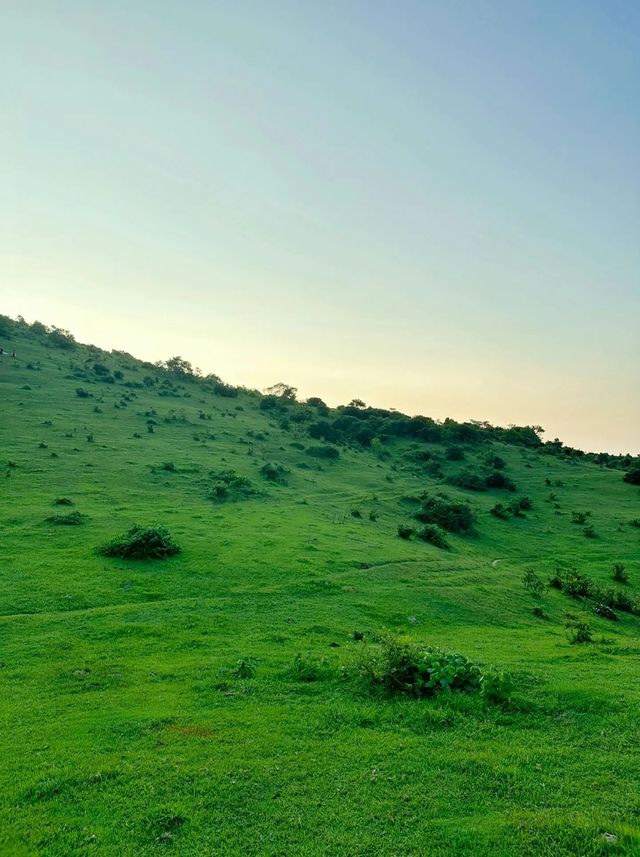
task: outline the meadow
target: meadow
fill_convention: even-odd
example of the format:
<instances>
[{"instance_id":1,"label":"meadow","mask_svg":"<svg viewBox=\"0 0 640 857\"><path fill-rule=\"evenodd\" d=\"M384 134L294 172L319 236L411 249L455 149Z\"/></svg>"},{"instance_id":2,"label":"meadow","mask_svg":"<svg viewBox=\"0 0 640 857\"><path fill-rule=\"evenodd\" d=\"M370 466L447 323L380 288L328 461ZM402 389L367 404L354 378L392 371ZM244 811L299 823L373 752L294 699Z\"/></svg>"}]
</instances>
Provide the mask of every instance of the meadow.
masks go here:
<instances>
[{"instance_id":1,"label":"meadow","mask_svg":"<svg viewBox=\"0 0 640 857\"><path fill-rule=\"evenodd\" d=\"M640 854L640 487L622 478L635 462L586 457L521 436L450 428L454 442L387 434L354 442L331 438L311 413L314 406L333 427L340 411L295 402L292 390L281 386L267 395L194 376L188 364L151 365L126 354L79 344L62 332L5 321L0 342L10 352L0 357L0 470L4 487L0 515L0 854L137 856L173 854L189 857L274 855L361 857ZM386 636L463 654L484 668L509 673L512 690L494 701L479 693L440 692L423 699L409 692L390 693L364 680L357 664L378 654ZM96 549L135 526L164 525L182 550L155 562L105 556ZM426 494L469 509L474 525L466 532L438 531L448 548L419 539ZM505 485L468 487L470 474L507 474ZM612 580L615 564L622 565L627 582ZM575 642L575 628L587 627L587 641ZM527 571L544 586L523 586ZM587 580L583 595L566 583Z\"/></svg>"}]
</instances>

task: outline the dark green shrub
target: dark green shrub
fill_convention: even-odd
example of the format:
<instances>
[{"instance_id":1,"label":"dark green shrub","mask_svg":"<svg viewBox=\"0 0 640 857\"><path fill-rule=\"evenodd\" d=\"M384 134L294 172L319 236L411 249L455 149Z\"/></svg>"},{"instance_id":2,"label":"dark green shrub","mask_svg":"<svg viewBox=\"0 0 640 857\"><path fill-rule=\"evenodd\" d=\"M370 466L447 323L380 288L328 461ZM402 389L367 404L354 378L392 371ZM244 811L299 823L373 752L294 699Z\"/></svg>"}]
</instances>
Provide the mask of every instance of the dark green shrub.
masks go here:
<instances>
[{"instance_id":1,"label":"dark green shrub","mask_svg":"<svg viewBox=\"0 0 640 857\"><path fill-rule=\"evenodd\" d=\"M289 670L289 674L294 680L307 683L314 682L326 677L329 672L329 665L326 659L322 658L318 659L298 653L294 658Z\"/></svg>"},{"instance_id":2,"label":"dark green shrub","mask_svg":"<svg viewBox=\"0 0 640 857\"><path fill-rule=\"evenodd\" d=\"M599 602L594 605L594 613L599 616L613 621L617 621L618 617L616 613L606 604Z\"/></svg>"},{"instance_id":3,"label":"dark green shrub","mask_svg":"<svg viewBox=\"0 0 640 857\"><path fill-rule=\"evenodd\" d=\"M240 500L255 495L256 492L248 478L240 475L231 469L217 472L212 471L208 476L212 480L208 494L208 498L217 502L221 502L227 500Z\"/></svg>"},{"instance_id":4,"label":"dark green shrub","mask_svg":"<svg viewBox=\"0 0 640 857\"><path fill-rule=\"evenodd\" d=\"M532 570L526 570L522 580L524 588L536 597L540 597L544 592L544 584L541 578Z\"/></svg>"},{"instance_id":5,"label":"dark green shrub","mask_svg":"<svg viewBox=\"0 0 640 857\"><path fill-rule=\"evenodd\" d=\"M566 623L565 628L569 642L572 644L578 644L589 643L593 641L593 635L591 627L586 622L575 619L571 619Z\"/></svg>"},{"instance_id":6,"label":"dark green shrub","mask_svg":"<svg viewBox=\"0 0 640 857\"><path fill-rule=\"evenodd\" d=\"M567 595L574 598L581 597L589 597L593 589L593 583L591 579L573 569L568 571L563 581L562 587L562 591Z\"/></svg>"},{"instance_id":7,"label":"dark green shrub","mask_svg":"<svg viewBox=\"0 0 640 857\"><path fill-rule=\"evenodd\" d=\"M495 470L503 470L506 466L506 461L499 456L495 455L491 455L487 458L486 462L488 466Z\"/></svg>"},{"instance_id":8,"label":"dark green shrub","mask_svg":"<svg viewBox=\"0 0 640 857\"><path fill-rule=\"evenodd\" d=\"M339 458L339 451L336 447L325 445L327 446L317 446L307 447L306 454L312 457L322 459L334 460Z\"/></svg>"},{"instance_id":9,"label":"dark green shrub","mask_svg":"<svg viewBox=\"0 0 640 857\"><path fill-rule=\"evenodd\" d=\"M510 513L508 508L501 503L497 503L494 507L491 508L490 513L496 517L502 520L508 520L510 517Z\"/></svg>"},{"instance_id":10,"label":"dark green shrub","mask_svg":"<svg viewBox=\"0 0 640 857\"><path fill-rule=\"evenodd\" d=\"M549 586L558 590L562 590L563 586L563 582L559 572L555 572L549 579Z\"/></svg>"},{"instance_id":11,"label":"dark green shrub","mask_svg":"<svg viewBox=\"0 0 640 857\"><path fill-rule=\"evenodd\" d=\"M421 522L427 524L434 524L451 533L471 533L473 529L473 514L470 507L466 504L449 501L447 497L439 497L423 494L420 499L421 507L414 517Z\"/></svg>"},{"instance_id":12,"label":"dark green shrub","mask_svg":"<svg viewBox=\"0 0 640 857\"><path fill-rule=\"evenodd\" d=\"M500 471L496 470L485 477L485 485L489 488L501 488L512 492L516 490L516 486L510 478Z\"/></svg>"},{"instance_id":13,"label":"dark green shrub","mask_svg":"<svg viewBox=\"0 0 640 857\"><path fill-rule=\"evenodd\" d=\"M165 462L161 465L160 469L163 471L167 472L176 473L177 469L174 463L172 462Z\"/></svg>"},{"instance_id":14,"label":"dark green shrub","mask_svg":"<svg viewBox=\"0 0 640 857\"><path fill-rule=\"evenodd\" d=\"M629 579L628 573L625 570L625 566L621 563L614 563L612 577L614 581L625 584L628 583Z\"/></svg>"},{"instance_id":15,"label":"dark green shrub","mask_svg":"<svg viewBox=\"0 0 640 857\"><path fill-rule=\"evenodd\" d=\"M487 487L485 478L471 471L466 470L449 478L449 483L453 486L478 492L485 491Z\"/></svg>"},{"instance_id":16,"label":"dark green shrub","mask_svg":"<svg viewBox=\"0 0 640 857\"><path fill-rule=\"evenodd\" d=\"M92 396L90 392L83 388L76 388L75 393L76 391L76 395L80 398L88 398Z\"/></svg>"},{"instance_id":17,"label":"dark green shrub","mask_svg":"<svg viewBox=\"0 0 640 857\"><path fill-rule=\"evenodd\" d=\"M141 560L166 558L178 554L181 549L174 541L167 529L161 525L155 525L148 527L141 527L135 524L124 535L115 538L98 549L98 553L104 556Z\"/></svg>"},{"instance_id":18,"label":"dark green shrub","mask_svg":"<svg viewBox=\"0 0 640 857\"><path fill-rule=\"evenodd\" d=\"M390 637L383 637L377 650L364 649L354 667L356 674L363 678L371 687L380 689L389 694L404 694L415 697L432 697L441 693L481 693L491 702L506 702L511 695L511 680L508 675L491 670L482 671L479 665L460 654L429 647L422 647Z\"/></svg>"},{"instance_id":19,"label":"dark green shrub","mask_svg":"<svg viewBox=\"0 0 640 857\"><path fill-rule=\"evenodd\" d=\"M397 532L399 537L403 539L410 539L412 535L413 535L415 531L413 527L406 525L398 525Z\"/></svg>"},{"instance_id":20,"label":"dark green shrub","mask_svg":"<svg viewBox=\"0 0 640 857\"><path fill-rule=\"evenodd\" d=\"M60 506L72 506L73 502L70 498L64 497L59 497L54 499L53 505Z\"/></svg>"},{"instance_id":21,"label":"dark green shrub","mask_svg":"<svg viewBox=\"0 0 640 857\"><path fill-rule=\"evenodd\" d=\"M74 526L83 524L88 516L76 511L63 515L53 515L46 518L46 522L58 526Z\"/></svg>"},{"instance_id":22,"label":"dark green shrub","mask_svg":"<svg viewBox=\"0 0 640 857\"><path fill-rule=\"evenodd\" d=\"M543 619L546 618L546 614L544 612L543 608L539 606L535 606L532 611L533 615L537 618Z\"/></svg>"},{"instance_id":23,"label":"dark green shrub","mask_svg":"<svg viewBox=\"0 0 640 857\"><path fill-rule=\"evenodd\" d=\"M447 541L444 533L438 526L431 524L427 524L423 529L416 534L417 538L421 540L429 543L441 549L448 549L449 545Z\"/></svg>"},{"instance_id":24,"label":"dark green shrub","mask_svg":"<svg viewBox=\"0 0 640 857\"><path fill-rule=\"evenodd\" d=\"M251 658L241 658L236 663L231 673L235 678L244 679L249 679L255 677L257 663L255 659Z\"/></svg>"},{"instance_id":25,"label":"dark green shrub","mask_svg":"<svg viewBox=\"0 0 640 857\"><path fill-rule=\"evenodd\" d=\"M278 484L286 484L287 480L286 478L289 471L282 465L274 462L270 462L264 464L260 471L261 475L268 481Z\"/></svg>"},{"instance_id":26,"label":"dark green shrub","mask_svg":"<svg viewBox=\"0 0 640 857\"><path fill-rule=\"evenodd\" d=\"M527 511L532 509L532 502L529 497L526 496L521 498L517 501L520 509Z\"/></svg>"},{"instance_id":27,"label":"dark green shrub","mask_svg":"<svg viewBox=\"0 0 640 857\"><path fill-rule=\"evenodd\" d=\"M461 461L465 459L465 453L463 448L459 446L451 446L446 449L445 454L445 458L449 461Z\"/></svg>"},{"instance_id":28,"label":"dark green shrub","mask_svg":"<svg viewBox=\"0 0 640 857\"><path fill-rule=\"evenodd\" d=\"M575 512L575 511L571 513L572 515L572 523L579 525L584 525L587 521L587 517L591 515L591 512Z\"/></svg>"},{"instance_id":29,"label":"dark green shrub","mask_svg":"<svg viewBox=\"0 0 640 857\"><path fill-rule=\"evenodd\" d=\"M586 538L596 538L597 534L593 525L589 525L584 528L583 532Z\"/></svg>"},{"instance_id":30,"label":"dark green shrub","mask_svg":"<svg viewBox=\"0 0 640 857\"><path fill-rule=\"evenodd\" d=\"M640 465L635 465L634 467L626 472L623 477L623 482L634 485L640 485Z\"/></svg>"}]
</instances>

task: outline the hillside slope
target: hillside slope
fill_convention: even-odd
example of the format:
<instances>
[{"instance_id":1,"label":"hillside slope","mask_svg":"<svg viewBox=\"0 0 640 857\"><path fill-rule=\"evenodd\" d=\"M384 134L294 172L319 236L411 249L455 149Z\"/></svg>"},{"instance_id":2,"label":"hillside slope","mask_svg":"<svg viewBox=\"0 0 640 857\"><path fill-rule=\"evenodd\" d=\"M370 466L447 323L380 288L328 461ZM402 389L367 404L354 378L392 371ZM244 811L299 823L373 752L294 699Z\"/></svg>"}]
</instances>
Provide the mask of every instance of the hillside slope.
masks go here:
<instances>
[{"instance_id":1,"label":"hillside slope","mask_svg":"<svg viewBox=\"0 0 640 857\"><path fill-rule=\"evenodd\" d=\"M17 354L0 357L0 464L6 476L0 515L1 854L22 855L399 855L640 854L639 764L640 490L622 479L626 461L595 462L496 430L468 434L449 426L450 436L385 434L354 441L326 436L355 424L320 404L298 405L279 389L270 397L190 376L188 367L158 368L121 353L106 353L35 326L8 324L0 344ZM442 694L427 700L371 692L350 677L350 666L387 631L459 653L512 674L514 698L499 705L474 695ZM101 557L96 548L135 525L165 524L183 551L159 563ZM474 528L465 534L436 531L450 546L444 550L417 537L429 523L428 499L470 507ZM534 597L521 583L529 569L545 582L559 573L566 586ZM593 610L610 587L629 596L608 620ZM566 591L572 567L590 580L592 596L572 598ZM572 645L566 624L590 626L594 641ZM613 583L613 564L622 563L630 581ZM398 536L399 524L416 530L408 540ZM78 512L75 526L55 519Z\"/></svg>"}]
</instances>

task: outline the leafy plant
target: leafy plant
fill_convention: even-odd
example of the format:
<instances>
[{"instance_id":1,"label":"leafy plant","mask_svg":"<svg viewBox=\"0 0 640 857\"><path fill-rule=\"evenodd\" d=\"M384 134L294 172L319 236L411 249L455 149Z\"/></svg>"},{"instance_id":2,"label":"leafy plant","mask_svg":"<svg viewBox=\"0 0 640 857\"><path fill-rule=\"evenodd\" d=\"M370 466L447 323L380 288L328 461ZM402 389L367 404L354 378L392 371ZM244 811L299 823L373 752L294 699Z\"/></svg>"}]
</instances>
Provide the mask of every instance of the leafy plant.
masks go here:
<instances>
[{"instance_id":1,"label":"leafy plant","mask_svg":"<svg viewBox=\"0 0 640 857\"><path fill-rule=\"evenodd\" d=\"M428 524L416 534L417 538L421 540L429 543L441 549L448 549L449 545L447 541L444 532L437 526L432 524Z\"/></svg>"},{"instance_id":2,"label":"leafy plant","mask_svg":"<svg viewBox=\"0 0 640 857\"><path fill-rule=\"evenodd\" d=\"M398 525L397 532L399 537L403 539L410 539L413 534L414 534L415 530L414 528L406 524Z\"/></svg>"},{"instance_id":3,"label":"leafy plant","mask_svg":"<svg viewBox=\"0 0 640 857\"><path fill-rule=\"evenodd\" d=\"M143 560L152 559L161 559L178 554L182 550L175 542L169 532L164 526L157 524L149 527L142 527L135 525L128 530L124 535L115 538L98 549L98 553L104 556Z\"/></svg>"},{"instance_id":4,"label":"leafy plant","mask_svg":"<svg viewBox=\"0 0 640 857\"><path fill-rule=\"evenodd\" d=\"M444 496L435 497L425 493L420 498L421 507L414 517L419 521L426 524L433 524L452 533L469 533L473 531L474 518L471 508L465 503L452 502Z\"/></svg>"},{"instance_id":5,"label":"leafy plant","mask_svg":"<svg viewBox=\"0 0 640 857\"><path fill-rule=\"evenodd\" d=\"M544 584L541 578L534 571L529 569L525 573L523 577L523 585L530 593L536 597L540 597L544 592Z\"/></svg>"},{"instance_id":6,"label":"leafy plant","mask_svg":"<svg viewBox=\"0 0 640 857\"><path fill-rule=\"evenodd\" d=\"M621 563L615 563L613 567L613 571L612 576L613 580L619 583L627 584L629 580L629 576L625 569L624 565Z\"/></svg>"},{"instance_id":7,"label":"leafy plant","mask_svg":"<svg viewBox=\"0 0 640 857\"><path fill-rule=\"evenodd\" d=\"M587 622L575 619L571 619L566 623L565 627L568 639L571 644L581 644L593 642L593 633L591 628Z\"/></svg>"},{"instance_id":8,"label":"leafy plant","mask_svg":"<svg viewBox=\"0 0 640 857\"><path fill-rule=\"evenodd\" d=\"M286 484L287 480L288 470L283 465L273 462L265 463L260 470L261 475L268 481L278 484Z\"/></svg>"},{"instance_id":9,"label":"leafy plant","mask_svg":"<svg viewBox=\"0 0 640 857\"><path fill-rule=\"evenodd\" d=\"M46 522L58 526L75 526L83 524L88 517L88 516L76 511L74 511L65 515L53 515L46 518Z\"/></svg>"}]
</instances>

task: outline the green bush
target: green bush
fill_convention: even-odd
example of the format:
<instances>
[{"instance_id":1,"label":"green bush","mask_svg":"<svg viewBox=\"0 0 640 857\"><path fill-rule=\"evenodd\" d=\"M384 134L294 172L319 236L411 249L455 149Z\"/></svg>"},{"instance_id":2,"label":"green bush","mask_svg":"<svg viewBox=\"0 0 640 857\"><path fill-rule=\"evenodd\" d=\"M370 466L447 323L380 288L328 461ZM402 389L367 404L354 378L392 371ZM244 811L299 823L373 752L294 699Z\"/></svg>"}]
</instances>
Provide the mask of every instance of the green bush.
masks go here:
<instances>
[{"instance_id":1,"label":"green bush","mask_svg":"<svg viewBox=\"0 0 640 857\"><path fill-rule=\"evenodd\" d=\"M444 532L437 526L432 524L428 524L416 534L418 539L429 543L441 549L449 549L449 545L447 541Z\"/></svg>"},{"instance_id":2,"label":"green bush","mask_svg":"<svg viewBox=\"0 0 640 857\"><path fill-rule=\"evenodd\" d=\"M58 497L53 500L53 505L60 506L72 506L73 502L70 498L66 497Z\"/></svg>"},{"instance_id":3,"label":"green bush","mask_svg":"<svg viewBox=\"0 0 640 857\"><path fill-rule=\"evenodd\" d=\"M354 667L356 674L365 679L371 687L380 689L389 694L404 694L415 697L431 697L441 693L482 693L490 702L506 702L511 694L512 683L509 675L491 670L482 671L479 665L460 654L431 647L423 647L400 640L392 636L381 637L379 649L364 649Z\"/></svg>"},{"instance_id":4,"label":"green bush","mask_svg":"<svg viewBox=\"0 0 640 857\"><path fill-rule=\"evenodd\" d=\"M466 470L449 478L449 483L453 486L478 492L486 491L487 486L485 478L469 470Z\"/></svg>"},{"instance_id":5,"label":"green bush","mask_svg":"<svg viewBox=\"0 0 640 857\"><path fill-rule=\"evenodd\" d=\"M566 575L562 583L562 591L567 595L574 598L583 597L589 597L593 589L593 583L591 579L572 569Z\"/></svg>"},{"instance_id":6,"label":"green bush","mask_svg":"<svg viewBox=\"0 0 640 857\"><path fill-rule=\"evenodd\" d=\"M404 525L400 524L402 525L398 525L397 532L399 537L403 539L410 539L415 532L414 528L408 525Z\"/></svg>"},{"instance_id":7,"label":"green bush","mask_svg":"<svg viewBox=\"0 0 640 857\"><path fill-rule=\"evenodd\" d=\"M135 524L124 535L115 538L98 549L98 553L104 556L143 560L150 559L161 559L178 554L181 549L174 541L167 529L161 525L155 525L148 527L141 527Z\"/></svg>"},{"instance_id":8,"label":"green bush","mask_svg":"<svg viewBox=\"0 0 640 857\"><path fill-rule=\"evenodd\" d=\"M306 454L312 457L322 459L334 460L339 458L339 453L338 449L332 446L324 445L326 446L315 446L307 447Z\"/></svg>"},{"instance_id":9,"label":"green bush","mask_svg":"<svg viewBox=\"0 0 640 857\"><path fill-rule=\"evenodd\" d=\"M595 614L599 616L613 621L617 621L618 617L616 613L606 604L599 602L595 604L593 609Z\"/></svg>"},{"instance_id":10,"label":"green bush","mask_svg":"<svg viewBox=\"0 0 640 857\"><path fill-rule=\"evenodd\" d=\"M249 479L240 475L232 469L215 472L212 471L209 475L211 482L208 493L208 498L216 502L223 502L227 500L239 500L252 496L256 493Z\"/></svg>"},{"instance_id":11,"label":"green bush","mask_svg":"<svg viewBox=\"0 0 640 857\"><path fill-rule=\"evenodd\" d=\"M260 470L261 475L268 481L278 484L286 484L287 480L286 478L289 471L282 465L274 462L269 462L264 464Z\"/></svg>"},{"instance_id":12,"label":"green bush","mask_svg":"<svg viewBox=\"0 0 640 857\"><path fill-rule=\"evenodd\" d=\"M628 573L625 570L625 566L621 563L614 563L612 577L614 581L625 584L628 583L629 579Z\"/></svg>"},{"instance_id":13,"label":"green bush","mask_svg":"<svg viewBox=\"0 0 640 857\"><path fill-rule=\"evenodd\" d=\"M588 623L577 619L571 619L566 623L565 628L568 640L572 644L578 644L589 643L593 641L593 635L592 630Z\"/></svg>"},{"instance_id":14,"label":"green bush","mask_svg":"<svg viewBox=\"0 0 640 857\"><path fill-rule=\"evenodd\" d=\"M510 510L501 503L497 503L491 508L490 513L496 517L502 520L508 520L510 517Z\"/></svg>"},{"instance_id":15,"label":"green bush","mask_svg":"<svg viewBox=\"0 0 640 857\"><path fill-rule=\"evenodd\" d=\"M414 517L422 523L429 524L434 524L451 533L469 533L473 531L473 514L470 507L466 504L449 501L447 497L434 497L424 493L420 499L421 507Z\"/></svg>"},{"instance_id":16,"label":"green bush","mask_svg":"<svg viewBox=\"0 0 640 857\"><path fill-rule=\"evenodd\" d=\"M84 523L88 516L76 511L63 515L53 515L46 518L46 522L58 526L76 526Z\"/></svg>"},{"instance_id":17,"label":"green bush","mask_svg":"<svg viewBox=\"0 0 640 857\"><path fill-rule=\"evenodd\" d=\"M636 465L633 467L624 474L623 481L626 483L634 485L640 485L640 465Z\"/></svg>"},{"instance_id":18,"label":"green bush","mask_svg":"<svg viewBox=\"0 0 640 857\"><path fill-rule=\"evenodd\" d=\"M526 570L522 580L524 588L536 597L540 597L544 592L544 584L541 578L532 570Z\"/></svg>"},{"instance_id":19,"label":"green bush","mask_svg":"<svg viewBox=\"0 0 640 857\"><path fill-rule=\"evenodd\" d=\"M451 446L446 449L445 454L445 458L449 461L461 461L465 459L465 453L463 448L459 446Z\"/></svg>"},{"instance_id":20,"label":"green bush","mask_svg":"<svg viewBox=\"0 0 640 857\"><path fill-rule=\"evenodd\" d=\"M572 523L578 525L582 525L586 524L588 518L591 514L591 512L578 512L574 511L570 514L572 514Z\"/></svg>"}]
</instances>

